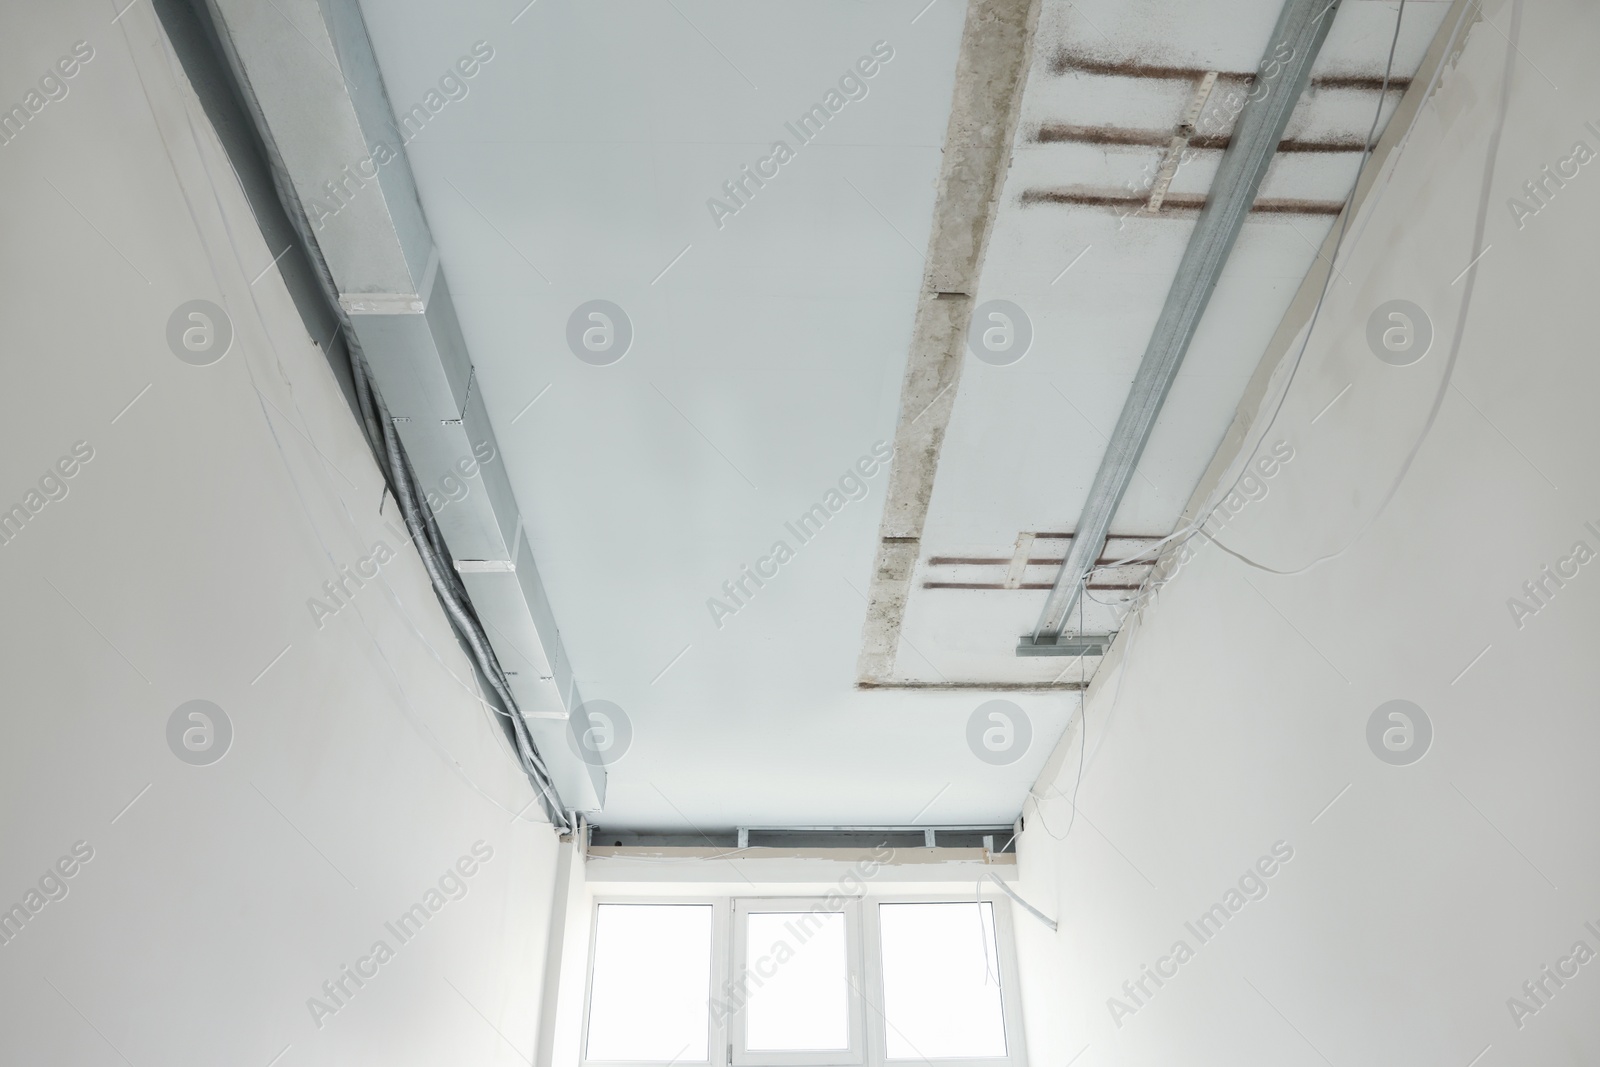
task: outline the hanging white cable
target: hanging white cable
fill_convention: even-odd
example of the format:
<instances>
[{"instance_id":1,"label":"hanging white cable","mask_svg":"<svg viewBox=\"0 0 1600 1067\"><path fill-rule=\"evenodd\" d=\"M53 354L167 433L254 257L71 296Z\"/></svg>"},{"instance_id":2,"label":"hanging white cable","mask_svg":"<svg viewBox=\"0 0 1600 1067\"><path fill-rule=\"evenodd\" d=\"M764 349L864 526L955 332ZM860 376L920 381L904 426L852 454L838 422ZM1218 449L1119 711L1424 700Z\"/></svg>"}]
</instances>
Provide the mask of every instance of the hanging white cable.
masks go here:
<instances>
[{"instance_id":1,"label":"hanging white cable","mask_svg":"<svg viewBox=\"0 0 1600 1067\"><path fill-rule=\"evenodd\" d=\"M1058 930L1058 924L1056 920L1050 918L1027 901L996 875L992 872L986 872L985 877L996 885L1009 897L1054 932Z\"/></svg>"},{"instance_id":2,"label":"hanging white cable","mask_svg":"<svg viewBox=\"0 0 1600 1067\"><path fill-rule=\"evenodd\" d=\"M1335 275L1338 259L1343 252L1346 234L1362 175L1370 158L1392 75L1394 57L1402 25L1406 0L1401 0L1398 10L1377 107L1363 147L1362 164L1347 196L1341 213L1339 231L1324 279L1310 319L1301 336L1301 342L1278 394L1272 413L1264 423L1253 444L1238 453L1243 457L1252 457L1275 423L1292 384L1296 378ZM1158 558L1156 554L1176 541L1180 548L1195 536L1199 535L1229 494L1243 477L1248 463L1248 458L1231 481L1220 481L1208 504L1202 505L1200 518L1147 546L1131 556L1095 568L1091 573ZM1469 4L1458 17L1450 39L1452 47L1470 8ZM1144 598L1145 588L1153 579L1154 568L1133 599L1137 604ZM1427 88L1430 94L1440 73L1437 69ZM1230 552L1242 561L1265 570L1271 570ZM1229 551L1211 535L1205 535L1225 551ZM1402 139L1408 139L1416 117ZM1380 190L1373 202L1375 207L1384 190ZM1324 560L1317 560L1307 566L1313 566ZM1416 446L1419 450L1422 443L1420 439Z\"/></svg>"},{"instance_id":3,"label":"hanging white cable","mask_svg":"<svg viewBox=\"0 0 1600 1067\"><path fill-rule=\"evenodd\" d=\"M1445 398L1453 381L1478 276L1478 264L1486 250L1484 240L1490 196L1499 153L1499 147L1509 111L1512 67L1520 31L1522 0L1513 0L1511 33L1508 37L1506 69L1503 76L1499 115L1486 152L1485 166L1472 246L1473 258L1470 262L1456 324L1439 386L1421 430L1379 505L1346 544L1335 551L1321 556L1298 568L1280 569L1265 565L1229 548L1213 536L1211 541L1223 552L1257 570L1279 575L1298 575L1343 555L1358 542L1386 511L1396 496L1435 426Z\"/></svg>"},{"instance_id":4,"label":"hanging white cable","mask_svg":"<svg viewBox=\"0 0 1600 1067\"><path fill-rule=\"evenodd\" d=\"M1245 474L1242 468L1232 481L1220 481L1200 518L1126 560L1105 565L1109 567L1142 560L1152 552L1181 537L1180 546L1202 533L1224 553L1259 571L1287 576L1301 574L1348 551L1387 510L1436 423L1439 409L1452 381L1477 276L1475 259L1459 310L1457 327L1441 382L1424 425L1377 509L1345 545L1300 567L1287 570L1271 567L1233 550L1202 529ZM1359 173L1342 212L1340 232L1314 311L1270 414L1251 448L1241 450L1239 456L1251 457L1274 425L1297 374L1344 249L1345 232L1360 179ZM1481 255L1488 191L1508 108L1509 70L1502 96L1501 113L1491 139L1486 166L1485 199L1481 200L1473 250ZM1453 51L1468 17L1475 11L1475 5L1468 3L1459 12L1445 51ZM1406 2L1401 0L1384 77L1385 88L1391 78L1393 58ZM1373 135L1382 112L1382 95L1363 153L1363 171L1373 146ZM1513 27L1507 47L1514 50L1519 33L1521 0L1513 5ZM1396 145L1395 153L1407 142L1421 114L1420 107ZM1442 61L1433 73L1422 99L1431 95L1443 71ZM1373 201L1374 207L1387 189L1380 189ZM1142 587L1136 598L1145 594Z\"/></svg>"}]
</instances>

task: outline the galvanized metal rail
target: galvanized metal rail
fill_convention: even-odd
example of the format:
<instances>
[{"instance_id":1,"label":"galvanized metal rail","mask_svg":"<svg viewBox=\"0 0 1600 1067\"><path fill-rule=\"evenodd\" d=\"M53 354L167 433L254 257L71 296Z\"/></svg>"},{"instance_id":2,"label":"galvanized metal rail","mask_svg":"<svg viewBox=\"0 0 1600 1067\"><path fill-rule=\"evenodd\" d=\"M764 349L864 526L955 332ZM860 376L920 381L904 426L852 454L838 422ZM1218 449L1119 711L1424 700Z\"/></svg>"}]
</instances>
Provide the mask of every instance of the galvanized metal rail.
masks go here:
<instances>
[{"instance_id":1,"label":"galvanized metal rail","mask_svg":"<svg viewBox=\"0 0 1600 1067\"><path fill-rule=\"evenodd\" d=\"M1057 643L1106 541L1112 523L1200 321L1293 112L1310 79L1311 70L1330 29L1341 0L1286 0L1222 161L1156 325L1076 527L1075 536L1033 632L1020 639L1017 655L1081 655L1081 642Z\"/></svg>"}]
</instances>

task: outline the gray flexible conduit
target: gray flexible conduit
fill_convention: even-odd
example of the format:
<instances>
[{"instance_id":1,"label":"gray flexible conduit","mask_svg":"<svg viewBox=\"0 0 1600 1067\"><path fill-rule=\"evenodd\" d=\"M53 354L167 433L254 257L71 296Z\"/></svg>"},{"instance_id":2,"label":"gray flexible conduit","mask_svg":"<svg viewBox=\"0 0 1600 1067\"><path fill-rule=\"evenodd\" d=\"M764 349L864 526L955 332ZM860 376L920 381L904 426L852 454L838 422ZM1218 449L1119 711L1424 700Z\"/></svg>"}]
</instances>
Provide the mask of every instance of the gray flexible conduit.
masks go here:
<instances>
[{"instance_id":1,"label":"gray flexible conduit","mask_svg":"<svg viewBox=\"0 0 1600 1067\"><path fill-rule=\"evenodd\" d=\"M572 832L574 821L564 806L455 566L431 510L419 504L412 467L382 399L372 380L364 353L338 298L338 291L261 111L226 33L216 34L242 101L255 126L277 197L294 230L327 302L341 325L328 347L331 351L342 333L366 436L405 521L406 527L428 574L434 590L453 627L504 708L503 714L509 719L523 767L535 787L545 815L562 834Z\"/></svg>"},{"instance_id":2,"label":"gray flexible conduit","mask_svg":"<svg viewBox=\"0 0 1600 1067\"><path fill-rule=\"evenodd\" d=\"M552 822L565 833L572 828L539 750L532 739L506 677L455 568L431 510L418 505L413 470L381 398L372 385L360 346L346 329L345 334L355 388L370 438L374 424L379 428L374 448L381 446L390 487L433 586L456 632L468 647L477 665L505 706L525 769L539 791L541 802Z\"/></svg>"}]
</instances>

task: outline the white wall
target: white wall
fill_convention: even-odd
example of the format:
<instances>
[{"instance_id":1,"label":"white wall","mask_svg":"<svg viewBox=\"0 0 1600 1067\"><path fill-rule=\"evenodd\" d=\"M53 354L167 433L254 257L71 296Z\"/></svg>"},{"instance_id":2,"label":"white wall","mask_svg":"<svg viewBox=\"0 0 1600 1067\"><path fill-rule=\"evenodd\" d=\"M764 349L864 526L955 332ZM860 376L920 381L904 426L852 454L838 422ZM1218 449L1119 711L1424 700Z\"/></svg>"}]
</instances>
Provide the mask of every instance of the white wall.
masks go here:
<instances>
[{"instance_id":1,"label":"white wall","mask_svg":"<svg viewBox=\"0 0 1600 1067\"><path fill-rule=\"evenodd\" d=\"M379 513L382 483L327 364L295 313L230 169L162 40L149 6L67 1L9 7L0 18L0 101L11 106L80 40L94 55L0 152L5 240L0 246L0 319L4 324L0 509L18 502L80 440L94 455L0 552L4 737L0 754L0 909L19 903L74 843L93 854L0 950L0 1062L39 1064L412 1064L512 1062L533 1052L556 840L535 809L516 820L533 795L482 701L415 556ZM226 306L237 334L225 359L201 368L178 360L164 338L169 314L196 297ZM222 707L235 732L225 757L208 767L185 764L169 748L165 730L174 708L198 697ZM478 842L493 855L407 944L385 929ZM319 630L306 601L382 540L397 556ZM395 955L319 1029L306 1001L382 939Z\"/></svg>"},{"instance_id":2,"label":"white wall","mask_svg":"<svg viewBox=\"0 0 1600 1067\"><path fill-rule=\"evenodd\" d=\"M1106 670L1089 700L1087 758L1073 824L1069 799L1079 772L1076 726L1038 787L1020 846L1024 892L1061 921L1059 936L1020 922L1032 1061L1040 1065L1454 1063L1578 1063L1600 1060L1600 962L1580 966L1536 1014L1514 1019L1507 1001L1581 942L1600 953L1600 790L1596 776L1600 563L1586 566L1520 627L1507 600L1580 541L1600 553L1600 425L1593 416L1600 371L1593 357L1600 163L1584 166L1519 228L1507 200L1581 142L1600 152L1600 74L1593 62L1600 10L1575 1L1517 5L1492 2L1420 115L1407 145L1367 198L1303 365L1264 444L1287 441L1295 455L1223 532L1227 546L1288 576L1250 567L1212 547L1201 549L1133 629L1119 670ZM1364 338L1369 313L1397 297L1422 306L1437 332L1425 359L1403 368L1379 361ZM1436 730L1429 752L1411 766L1386 765L1367 747L1366 722L1378 705L1399 697L1420 705ZM1207 944L1186 929L1281 840L1294 854ZM1136 1002L1121 990L1182 939L1195 955ZM1382 505L1439 397L1438 415L1391 503ZM1499 93L1509 66L1509 107L1502 129ZM1113 1020L1111 996L1138 1010Z\"/></svg>"}]
</instances>

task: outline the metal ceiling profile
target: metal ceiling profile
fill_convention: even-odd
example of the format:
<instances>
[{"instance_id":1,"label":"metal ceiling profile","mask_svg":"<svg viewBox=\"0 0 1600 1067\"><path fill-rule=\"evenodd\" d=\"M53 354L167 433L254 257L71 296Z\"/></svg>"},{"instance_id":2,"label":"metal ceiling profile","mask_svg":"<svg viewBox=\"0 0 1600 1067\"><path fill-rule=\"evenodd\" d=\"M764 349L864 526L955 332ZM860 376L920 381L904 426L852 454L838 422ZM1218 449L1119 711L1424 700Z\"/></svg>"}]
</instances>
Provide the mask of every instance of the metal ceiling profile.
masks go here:
<instances>
[{"instance_id":1,"label":"metal ceiling profile","mask_svg":"<svg viewBox=\"0 0 1600 1067\"><path fill-rule=\"evenodd\" d=\"M1287 124L1310 79L1312 69L1339 8L1340 0L1286 0L1250 91L1202 209L1089 492L1068 551L1033 632L1020 638L1017 656L1082 655L1084 634L1063 639L1063 630L1106 543L1112 523L1211 296L1283 137Z\"/></svg>"},{"instance_id":2,"label":"metal ceiling profile","mask_svg":"<svg viewBox=\"0 0 1600 1067\"><path fill-rule=\"evenodd\" d=\"M336 291L342 319L355 335L387 412L454 562L517 705L567 809L599 811L605 796L605 768L579 759L565 734L587 729L580 695L522 525L518 508L418 194L357 0L207 0L221 41L282 182L289 186Z\"/></svg>"}]
</instances>

